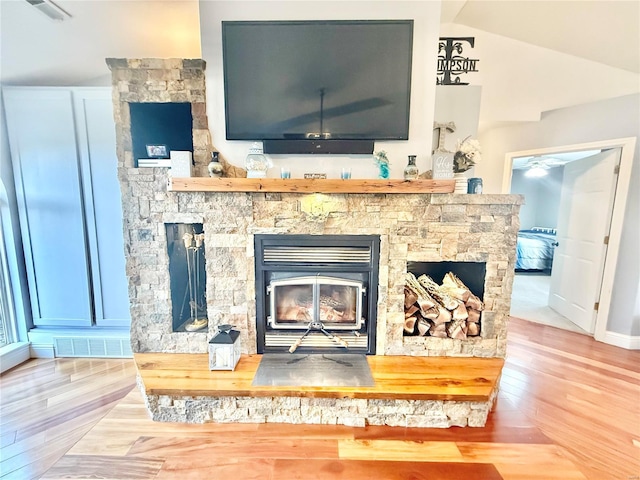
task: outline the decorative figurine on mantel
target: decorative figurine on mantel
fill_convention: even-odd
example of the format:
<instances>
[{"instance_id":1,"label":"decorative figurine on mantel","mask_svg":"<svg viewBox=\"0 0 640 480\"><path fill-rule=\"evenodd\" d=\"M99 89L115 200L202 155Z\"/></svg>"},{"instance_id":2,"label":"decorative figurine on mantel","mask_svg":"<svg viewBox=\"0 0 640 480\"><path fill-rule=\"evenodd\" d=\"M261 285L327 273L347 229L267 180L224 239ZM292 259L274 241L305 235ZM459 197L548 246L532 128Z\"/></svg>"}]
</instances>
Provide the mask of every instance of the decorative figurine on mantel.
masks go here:
<instances>
[{"instance_id":1,"label":"decorative figurine on mantel","mask_svg":"<svg viewBox=\"0 0 640 480\"><path fill-rule=\"evenodd\" d=\"M379 170L378 178L383 179L388 179L390 174L389 167L389 161L387 156L386 151L382 150L374 153L374 158Z\"/></svg>"}]
</instances>

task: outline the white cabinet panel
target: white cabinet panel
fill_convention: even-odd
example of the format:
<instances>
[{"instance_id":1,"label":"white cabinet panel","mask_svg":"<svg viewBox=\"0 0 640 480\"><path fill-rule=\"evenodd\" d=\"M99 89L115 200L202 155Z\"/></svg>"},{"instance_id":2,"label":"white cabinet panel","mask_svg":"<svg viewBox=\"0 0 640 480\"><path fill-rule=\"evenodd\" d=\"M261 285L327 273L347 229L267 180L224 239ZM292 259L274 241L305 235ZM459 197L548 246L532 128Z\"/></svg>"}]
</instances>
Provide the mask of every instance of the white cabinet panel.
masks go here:
<instances>
[{"instance_id":1,"label":"white cabinet panel","mask_svg":"<svg viewBox=\"0 0 640 480\"><path fill-rule=\"evenodd\" d=\"M91 267L94 297L95 321L98 326L130 326L129 300L124 257L123 228L120 187L117 176L116 142L111 93L110 89L101 90L89 89L76 89L73 93L76 113L78 138L85 198L90 199L86 204L87 229L92 262Z\"/></svg>"},{"instance_id":2,"label":"white cabinet panel","mask_svg":"<svg viewBox=\"0 0 640 480\"><path fill-rule=\"evenodd\" d=\"M125 273L119 186L117 181L115 149L115 132L109 89L94 89L7 87L3 89L10 145L20 212L21 229L35 326L124 326L129 324L128 300Z\"/></svg>"}]
</instances>

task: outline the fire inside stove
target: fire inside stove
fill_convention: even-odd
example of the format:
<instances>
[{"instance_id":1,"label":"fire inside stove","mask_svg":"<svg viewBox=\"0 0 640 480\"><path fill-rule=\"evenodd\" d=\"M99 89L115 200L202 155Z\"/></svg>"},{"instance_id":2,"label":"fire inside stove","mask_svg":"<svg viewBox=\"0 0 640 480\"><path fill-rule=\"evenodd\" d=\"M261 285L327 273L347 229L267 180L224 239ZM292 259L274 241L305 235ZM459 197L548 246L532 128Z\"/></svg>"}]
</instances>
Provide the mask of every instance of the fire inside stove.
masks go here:
<instances>
[{"instance_id":1,"label":"fire inside stove","mask_svg":"<svg viewBox=\"0 0 640 480\"><path fill-rule=\"evenodd\" d=\"M314 276L272 281L267 289L271 302L271 312L275 313L267 319L272 328L301 329L307 329L311 322L322 322L325 328L340 330L359 330L362 324L362 300L365 290L361 282L323 276Z\"/></svg>"}]
</instances>

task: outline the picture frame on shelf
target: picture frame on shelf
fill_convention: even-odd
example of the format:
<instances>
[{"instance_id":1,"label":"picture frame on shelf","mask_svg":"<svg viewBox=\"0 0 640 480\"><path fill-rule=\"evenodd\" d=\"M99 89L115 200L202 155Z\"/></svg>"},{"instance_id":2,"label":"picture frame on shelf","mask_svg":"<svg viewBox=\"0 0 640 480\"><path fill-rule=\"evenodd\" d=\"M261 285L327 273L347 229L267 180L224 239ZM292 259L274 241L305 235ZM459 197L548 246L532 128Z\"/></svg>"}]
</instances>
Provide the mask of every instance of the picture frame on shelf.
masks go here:
<instances>
[{"instance_id":1,"label":"picture frame on shelf","mask_svg":"<svg viewBox=\"0 0 640 480\"><path fill-rule=\"evenodd\" d=\"M158 144L154 145L147 144L146 147L148 158L169 158L167 145Z\"/></svg>"}]
</instances>

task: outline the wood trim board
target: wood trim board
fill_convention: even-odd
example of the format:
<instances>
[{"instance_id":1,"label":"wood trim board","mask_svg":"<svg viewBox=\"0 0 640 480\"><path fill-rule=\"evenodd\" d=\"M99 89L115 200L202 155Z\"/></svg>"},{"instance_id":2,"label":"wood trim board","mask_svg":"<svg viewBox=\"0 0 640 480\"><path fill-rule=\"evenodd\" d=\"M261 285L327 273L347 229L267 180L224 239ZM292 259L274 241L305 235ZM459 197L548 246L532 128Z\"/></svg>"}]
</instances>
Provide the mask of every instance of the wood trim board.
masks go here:
<instances>
[{"instance_id":1,"label":"wood trim board","mask_svg":"<svg viewBox=\"0 0 640 480\"><path fill-rule=\"evenodd\" d=\"M453 193L456 180L428 180L424 179L412 180L384 179L313 179L247 178L217 178L205 177L175 178L169 177L168 182L168 190L174 192L254 192L277 193L300 193L304 194L317 193L388 194L417 194L440 193Z\"/></svg>"}]
</instances>

